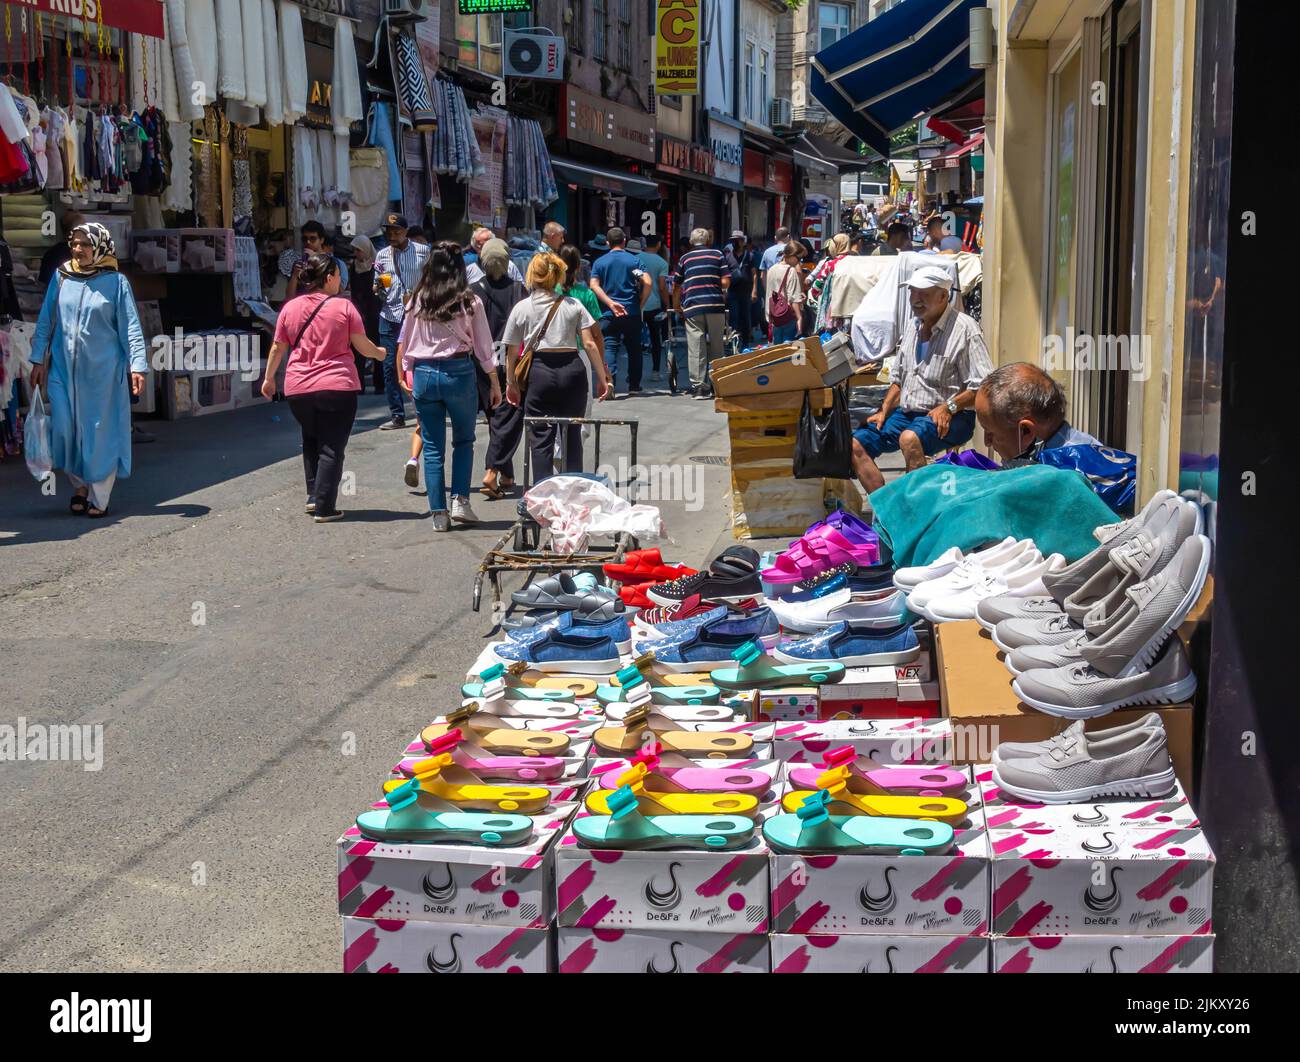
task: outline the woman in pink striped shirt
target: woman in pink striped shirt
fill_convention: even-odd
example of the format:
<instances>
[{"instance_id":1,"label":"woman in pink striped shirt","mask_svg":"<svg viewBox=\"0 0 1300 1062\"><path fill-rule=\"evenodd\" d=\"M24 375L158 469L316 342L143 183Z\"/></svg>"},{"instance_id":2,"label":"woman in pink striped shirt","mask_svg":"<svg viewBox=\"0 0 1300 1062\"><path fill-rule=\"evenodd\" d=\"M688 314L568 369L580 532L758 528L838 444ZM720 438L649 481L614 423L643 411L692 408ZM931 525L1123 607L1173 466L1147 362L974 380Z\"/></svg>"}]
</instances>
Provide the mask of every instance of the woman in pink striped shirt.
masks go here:
<instances>
[{"instance_id":1,"label":"woman in pink striped shirt","mask_svg":"<svg viewBox=\"0 0 1300 1062\"><path fill-rule=\"evenodd\" d=\"M448 531L451 521L468 524L478 522L468 501L478 405L476 377L471 359L476 357L491 381L490 405L494 408L502 401L495 369L490 328L481 302L468 286L461 245L449 240L433 244L418 283L408 301L396 353L401 366L401 385L413 398L419 416L427 494L435 531ZM450 507L448 511L445 466L447 420L451 422L452 443Z\"/></svg>"}]
</instances>

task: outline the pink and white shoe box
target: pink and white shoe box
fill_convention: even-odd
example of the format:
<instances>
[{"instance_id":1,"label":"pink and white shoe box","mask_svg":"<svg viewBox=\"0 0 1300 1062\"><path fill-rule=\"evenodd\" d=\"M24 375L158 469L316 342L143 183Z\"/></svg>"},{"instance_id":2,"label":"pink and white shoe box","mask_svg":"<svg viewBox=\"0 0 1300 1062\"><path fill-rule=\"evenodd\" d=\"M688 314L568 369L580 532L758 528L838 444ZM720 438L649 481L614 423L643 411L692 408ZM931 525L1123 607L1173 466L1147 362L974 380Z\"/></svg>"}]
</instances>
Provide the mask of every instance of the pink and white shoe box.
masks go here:
<instances>
[{"instance_id":1,"label":"pink and white shoe box","mask_svg":"<svg viewBox=\"0 0 1300 1062\"><path fill-rule=\"evenodd\" d=\"M933 935L962 936L987 934L989 919L989 863L988 834L978 788L972 784L956 796L969 804L969 819L955 827L954 845L947 853L921 856L885 855L804 855L774 852L772 858L772 920L774 932L793 935Z\"/></svg>"},{"instance_id":2,"label":"pink and white shoe box","mask_svg":"<svg viewBox=\"0 0 1300 1062\"><path fill-rule=\"evenodd\" d=\"M993 854L992 889L992 924L994 933L1005 936L1126 935L1197 935L1211 933L1212 886L1215 857L1202 831L1188 828L1098 828L1076 825L994 832L989 836Z\"/></svg>"},{"instance_id":3,"label":"pink and white shoe box","mask_svg":"<svg viewBox=\"0 0 1300 1062\"><path fill-rule=\"evenodd\" d=\"M808 936L772 934L772 973L988 973L990 961L990 939L983 935L914 935L892 934L813 935Z\"/></svg>"},{"instance_id":4,"label":"pink and white shoe box","mask_svg":"<svg viewBox=\"0 0 1300 1062\"><path fill-rule=\"evenodd\" d=\"M1122 936L1076 934L1059 936L998 937L993 939L993 971L1000 973L1213 973L1214 933L1174 935Z\"/></svg>"},{"instance_id":5,"label":"pink and white shoe box","mask_svg":"<svg viewBox=\"0 0 1300 1062\"><path fill-rule=\"evenodd\" d=\"M559 973L770 973L771 967L768 936L762 933L733 935L725 933L669 929L597 929L561 927L556 930Z\"/></svg>"},{"instance_id":6,"label":"pink and white shoe box","mask_svg":"<svg viewBox=\"0 0 1300 1062\"><path fill-rule=\"evenodd\" d=\"M1142 800L1116 800L1106 799L1080 804L1048 805L1023 802L999 789L994 782L991 765L980 765L973 768L982 792L990 829L994 831L1033 830L1047 828L1075 827L1112 830L1122 828L1169 829L1199 829L1200 820L1180 784L1167 796Z\"/></svg>"},{"instance_id":7,"label":"pink and white shoe box","mask_svg":"<svg viewBox=\"0 0 1300 1062\"><path fill-rule=\"evenodd\" d=\"M545 928L555 918L554 848L578 805L560 804L534 817L535 833L527 844L511 848L445 844L395 844L365 839L353 825L337 841L339 906L341 915L376 920L485 924Z\"/></svg>"},{"instance_id":8,"label":"pink and white shoe box","mask_svg":"<svg viewBox=\"0 0 1300 1062\"><path fill-rule=\"evenodd\" d=\"M692 765L704 769L724 771L729 770L762 771L773 780L768 792L759 795L760 803L774 803L777 798L778 782L783 765L779 761L770 759L717 760L704 759L692 761ZM589 773L593 788L608 789L617 788L617 778L630 768L629 759L607 758L597 758L591 764Z\"/></svg>"},{"instance_id":9,"label":"pink and white shoe box","mask_svg":"<svg viewBox=\"0 0 1300 1062\"><path fill-rule=\"evenodd\" d=\"M869 755L881 762L898 763L948 763L953 758L953 730L948 719L868 719L775 724L774 754L778 759L799 764L820 764L825 751L847 745L853 747L859 755Z\"/></svg>"},{"instance_id":10,"label":"pink and white shoe box","mask_svg":"<svg viewBox=\"0 0 1300 1062\"><path fill-rule=\"evenodd\" d=\"M761 721L777 723L786 723L817 720L819 716L820 694L817 687L788 687L756 691L754 718Z\"/></svg>"},{"instance_id":11,"label":"pink and white shoe box","mask_svg":"<svg viewBox=\"0 0 1300 1062\"><path fill-rule=\"evenodd\" d=\"M345 916L342 920L343 950L343 973L548 973L553 971L552 938L554 929L519 926L445 923L410 920L378 920Z\"/></svg>"},{"instance_id":12,"label":"pink and white shoe box","mask_svg":"<svg viewBox=\"0 0 1300 1062\"><path fill-rule=\"evenodd\" d=\"M898 682L911 681L922 683L929 683L936 680L933 670L934 648L934 639L932 627L924 625L915 629L921 651L916 660L908 663L895 665L895 672Z\"/></svg>"}]
</instances>

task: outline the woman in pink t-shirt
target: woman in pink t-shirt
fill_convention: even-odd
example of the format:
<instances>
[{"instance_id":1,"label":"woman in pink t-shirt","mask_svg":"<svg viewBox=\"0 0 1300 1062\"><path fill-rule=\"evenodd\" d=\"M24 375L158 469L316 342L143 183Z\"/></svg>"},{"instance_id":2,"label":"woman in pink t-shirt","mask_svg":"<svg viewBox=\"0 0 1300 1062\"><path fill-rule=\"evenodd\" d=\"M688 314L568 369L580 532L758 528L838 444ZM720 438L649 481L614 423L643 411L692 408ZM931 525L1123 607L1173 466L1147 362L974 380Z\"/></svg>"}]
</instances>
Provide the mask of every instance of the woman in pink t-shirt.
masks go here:
<instances>
[{"instance_id":1,"label":"woman in pink t-shirt","mask_svg":"<svg viewBox=\"0 0 1300 1062\"><path fill-rule=\"evenodd\" d=\"M346 445L355 419L360 382L353 357L353 348L365 357L382 361L386 352L369 340L355 304L339 295L341 284L337 259L329 254L311 254L299 274L299 294L281 308L261 390L268 399L275 394L278 368L288 352L284 389L290 409L301 426L307 494L306 510L319 524L343 518L336 504Z\"/></svg>"}]
</instances>

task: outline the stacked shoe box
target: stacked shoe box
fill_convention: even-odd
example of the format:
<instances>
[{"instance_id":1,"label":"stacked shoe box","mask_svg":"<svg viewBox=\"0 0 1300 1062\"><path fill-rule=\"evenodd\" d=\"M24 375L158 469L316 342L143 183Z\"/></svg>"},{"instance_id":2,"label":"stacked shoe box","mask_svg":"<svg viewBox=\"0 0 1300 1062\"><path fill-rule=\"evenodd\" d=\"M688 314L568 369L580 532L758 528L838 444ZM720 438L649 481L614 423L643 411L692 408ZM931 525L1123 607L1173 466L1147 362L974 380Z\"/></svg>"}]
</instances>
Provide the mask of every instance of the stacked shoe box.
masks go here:
<instances>
[{"instance_id":1,"label":"stacked shoe box","mask_svg":"<svg viewBox=\"0 0 1300 1062\"><path fill-rule=\"evenodd\" d=\"M999 789L988 766L973 768L983 795L993 857L993 967L996 972L1211 972L1214 941L1211 916L1214 857L1182 785L1163 797L1143 799L1098 800L1083 804L1023 804Z\"/></svg>"},{"instance_id":2,"label":"stacked shoe box","mask_svg":"<svg viewBox=\"0 0 1300 1062\"><path fill-rule=\"evenodd\" d=\"M775 724L773 749L775 757L787 763L800 765L819 764L824 753L833 748L849 745L859 755L870 756L878 762L902 764L951 762L954 754L952 726L946 719L910 719L883 719L841 720Z\"/></svg>"},{"instance_id":3,"label":"stacked shoe box","mask_svg":"<svg viewBox=\"0 0 1300 1062\"><path fill-rule=\"evenodd\" d=\"M672 972L769 972L769 851L758 830L743 848L721 851L685 850L629 851L582 848L571 826L556 848L557 968L561 973ZM731 770L763 771L771 776L772 788L760 798L760 815L774 811L781 764L769 759L699 760L699 766L724 772ZM597 785L619 776L629 765L627 760L597 760L591 769Z\"/></svg>"},{"instance_id":4,"label":"stacked shoe box","mask_svg":"<svg viewBox=\"0 0 1300 1062\"><path fill-rule=\"evenodd\" d=\"M980 791L972 779L965 789L948 794L968 804L968 817L954 825L954 844L942 855L891 855L879 854L820 856L774 853L772 857L772 966L775 973L904 972L987 972L989 967L989 884L990 850Z\"/></svg>"}]
</instances>

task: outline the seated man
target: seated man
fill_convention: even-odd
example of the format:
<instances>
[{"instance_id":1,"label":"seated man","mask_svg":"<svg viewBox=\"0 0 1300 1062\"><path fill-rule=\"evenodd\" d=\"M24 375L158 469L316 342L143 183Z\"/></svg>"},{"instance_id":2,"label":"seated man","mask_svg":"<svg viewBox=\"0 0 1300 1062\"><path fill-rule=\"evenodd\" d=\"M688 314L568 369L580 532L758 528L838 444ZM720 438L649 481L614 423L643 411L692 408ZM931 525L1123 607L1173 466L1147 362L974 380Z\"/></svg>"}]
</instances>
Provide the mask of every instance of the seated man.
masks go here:
<instances>
[{"instance_id":1,"label":"seated man","mask_svg":"<svg viewBox=\"0 0 1300 1062\"><path fill-rule=\"evenodd\" d=\"M1036 461L1041 451L1068 445L1101 445L1094 437L1071 426L1066 419L1065 396L1060 384L1040 368L1025 361L997 367L984 377L976 397L975 411L987 443L1003 461Z\"/></svg>"},{"instance_id":2,"label":"seated man","mask_svg":"<svg viewBox=\"0 0 1300 1062\"><path fill-rule=\"evenodd\" d=\"M931 454L963 444L973 436L976 419L973 407L980 382L993 369L978 323L949 303L951 276L945 268L928 265L914 272L908 282L910 307L914 316L904 328L893 378L879 411L867 419L854 434L853 459L855 472L868 494L885 484L875 460L881 453L902 450L908 472L924 465Z\"/></svg>"}]
</instances>

